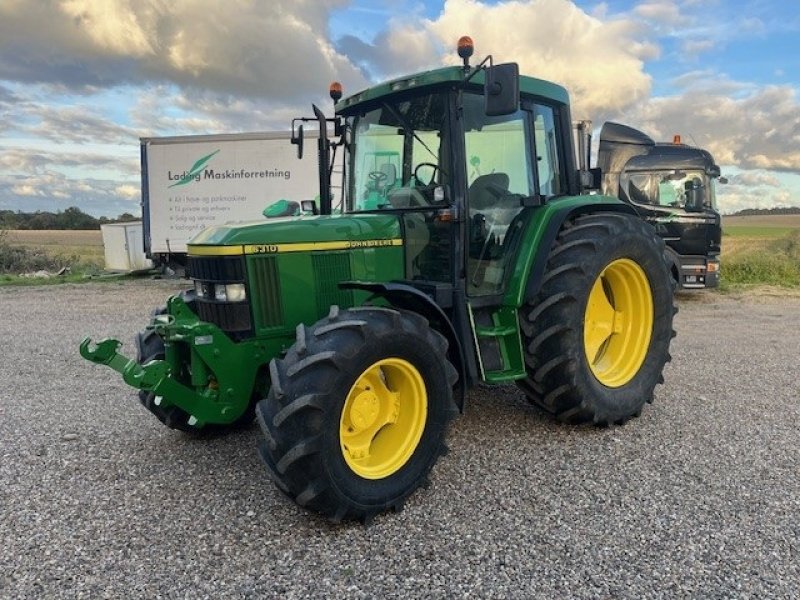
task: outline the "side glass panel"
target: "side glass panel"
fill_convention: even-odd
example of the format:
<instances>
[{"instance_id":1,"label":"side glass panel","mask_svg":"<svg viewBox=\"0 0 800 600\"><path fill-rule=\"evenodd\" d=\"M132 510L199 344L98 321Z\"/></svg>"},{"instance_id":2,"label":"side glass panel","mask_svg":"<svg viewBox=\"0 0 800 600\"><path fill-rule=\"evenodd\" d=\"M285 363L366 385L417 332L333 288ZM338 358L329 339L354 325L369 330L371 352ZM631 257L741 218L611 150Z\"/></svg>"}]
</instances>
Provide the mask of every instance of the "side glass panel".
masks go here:
<instances>
[{"instance_id":1,"label":"side glass panel","mask_svg":"<svg viewBox=\"0 0 800 600\"><path fill-rule=\"evenodd\" d=\"M558 135L555 116L552 108L547 106L535 105L534 110L534 123L536 158L539 186L539 193L543 196L548 197L561 194L565 192L564 180L559 157Z\"/></svg>"},{"instance_id":2,"label":"side glass panel","mask_svg":"<svg viewBox=\"0 0 800 600\"><path fill-rule=\"evenodd\" d=\"M660 196L662 195L661 184L656 185L654 178L649 173L640 173L628 175L628 195L633 203L645 205L658 205ZM672 186L665 185L663 192L665 199L675 195Z\"/></svg>"},{"instance_id":3,"label":"side glass panel","mask_svg":"<svg viewBox=\"0 0 800 600\"><path fill-rule=\"evenodd\" d=\"M503 291L508 267L513 263L517 236L523 224L521 218L515 218L522 213L522 198L534 195L534 187L531 156L530 113L521 109L514 114L498 117L487 117L484 112L483 97L465 93L463 100L466 169L468 174L467 202L469 223L467 285L468 295L475 296L497 294Z\"/></svg>"}]
</instances>

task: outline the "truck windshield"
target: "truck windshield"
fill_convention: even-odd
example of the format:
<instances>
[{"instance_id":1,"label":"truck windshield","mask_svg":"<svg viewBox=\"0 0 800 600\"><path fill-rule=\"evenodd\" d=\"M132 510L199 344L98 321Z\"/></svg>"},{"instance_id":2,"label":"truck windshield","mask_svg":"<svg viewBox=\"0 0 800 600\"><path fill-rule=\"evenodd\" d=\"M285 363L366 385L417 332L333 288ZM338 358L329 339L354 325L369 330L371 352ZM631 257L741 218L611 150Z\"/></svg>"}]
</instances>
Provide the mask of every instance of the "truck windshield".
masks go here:
<instances>
[{"instance_id":1,"label":"truck windshield","mask_svg":"<svg viewBox=\"0 0 800 600\"><path fill-rule=\"evenodd\" d=\"M435 93L402 100L389 100L360 115L348 117L348 128L352 135L349 147L351 171L347 201L347 212L427 207L442 199L434 194L434 189L448 180L449 164L449 145L447 141L447 94Z\"/></svg>"},{"instance_id":2,"label":"truck windshield","mask_svg":"<svg viewBox=\"0 0 800 600\"><path fill-rule=\"evenodd\" d=\"M662 172L634 173L629 174L627 192L632 201L638 204L646 204L683 209L691 211L699 211L709 208L716 209L715 181L702 171Z\"/></svg>"}]
</instances>

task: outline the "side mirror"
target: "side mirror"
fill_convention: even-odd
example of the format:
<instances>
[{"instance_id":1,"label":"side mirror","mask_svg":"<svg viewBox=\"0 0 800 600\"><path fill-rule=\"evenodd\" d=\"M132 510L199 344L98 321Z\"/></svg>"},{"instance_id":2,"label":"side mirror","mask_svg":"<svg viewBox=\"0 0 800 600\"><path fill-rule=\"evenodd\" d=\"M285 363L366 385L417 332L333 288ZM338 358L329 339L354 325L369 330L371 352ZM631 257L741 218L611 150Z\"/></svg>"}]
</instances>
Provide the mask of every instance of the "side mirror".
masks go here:
<instances>
[{"instance_id":1,"label":"side mirror","mask_svg":"<svg viewBox=\"0 0 800 600\"><path fill-rule=\"evenodd\" d=\"M483 242L487 235L486 217L481 213L475 213L472 218L471 229L470 227L472 242Z\"/></svg>"},{"instance_id":2,"label":"side mirror","mask_svg":"<svg viewBox=\"0 0 800 600\"><path fill-rule=\"evenodd\" d=\"M291 216L297 216L300 212L300 206L297 202L284 199L281 199L268 206L262 213L267 219Z\"/></svg>"},{"instance_id":3,"label":"side mirror","mask_svg":"<svg viewBox=\"0 0 800 600\"><path fill-rule=\"evenodd\" d=\"M316 202L313 200L302 200L301 203L301 209L302 213L309 213L313 215L318 215L319 213Z\"/></svg>"},{"instance_id":4,"label":"side mirror","mask_svg":"<svg viewBox=\"0 0 800 600\"><path fill-rule=\"evenodd\" d=\"M517 63L506 63L491 66L486 68L484 89L485 107L485 115L490 116L499 116L511 114L518 110L520 98L519 85L519 68Z\"/></svg>"},{"instance_id":5,"label":"side mirror","mask_svg":"<svg viewBox=\"0 0 800 600\"><path fill-rule=\"evenodd\" d=\"M720 178L719 176L718 182L721 184L727 184L729 181L727 177L721 176Z\"/></svg>"},{"instance_id":6,"label":"side mirror","mask_svg":"<svg viewBox=\"0 0 800 600\"><path fill-rule=\"evenodd\" d=\"M297 153L298 159L301 159L303 155L304 133L303 125L301 123L298 127L298 131L297 136L292 136L290 141L293 144L298 146Z\"/></svg>"},{"instance_id":7,"label":"side mirror","mask_svg":"<svg viewBox=\"0 0 800 600\"><path fill-rule=\"evenodd\" d=\"M686 200L685 207L686 211L701 211L704 204L705 195L703 187L700 184L699 180L693 180L685 183L685 196Z\"/></svg>"}]
</instances>

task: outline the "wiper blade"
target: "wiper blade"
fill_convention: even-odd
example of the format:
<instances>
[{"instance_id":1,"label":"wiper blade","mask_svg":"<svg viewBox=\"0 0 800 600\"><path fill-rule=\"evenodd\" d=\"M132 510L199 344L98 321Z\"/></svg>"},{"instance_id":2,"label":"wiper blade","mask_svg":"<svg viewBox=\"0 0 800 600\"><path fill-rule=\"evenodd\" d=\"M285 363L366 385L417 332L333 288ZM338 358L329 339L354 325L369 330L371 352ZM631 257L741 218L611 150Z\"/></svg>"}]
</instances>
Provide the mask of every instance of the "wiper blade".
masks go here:
<instances>
[{"instance_id":1,"label":"wiper blade","mask_svg":"<svg viewBox=\"0 0 800 600\"><path fill-rule=\"evenodd\" d=\"M403 116L392 106L383 101L382 106L387 110L398 120L405 131L411 131L413 136L431 155L436 160L437 166L438 164L439 158L417 134L415 130L411 127Z\"/></svg>"}]
</instances>

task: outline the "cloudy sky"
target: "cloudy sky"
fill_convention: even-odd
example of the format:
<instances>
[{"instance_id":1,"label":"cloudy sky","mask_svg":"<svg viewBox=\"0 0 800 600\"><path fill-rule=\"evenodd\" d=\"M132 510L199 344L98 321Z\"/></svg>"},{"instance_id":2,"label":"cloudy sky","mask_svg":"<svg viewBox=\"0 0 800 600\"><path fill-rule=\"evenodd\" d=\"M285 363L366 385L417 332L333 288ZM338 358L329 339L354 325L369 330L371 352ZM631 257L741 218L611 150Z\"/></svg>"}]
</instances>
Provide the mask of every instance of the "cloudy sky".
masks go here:
<instances>
[{"instance_id":1,"label":"cloudy sky","mask_svg":"<svg viewBox=\"0 0 800 600\"><path fill-rule=\"evenodd\" d=\"M517 61L523 73L563 83L571 93L574 118L591 118L598 128L606 119L620 121L642 129L658 140L669 140L679 132L687 142L709 148L731 182L718 191L723 213L749 207L800 205L800 0L522 0L493 2L473 0L110 0L0 0L0 208L53 211L75 206L97 216L140 212L138 137L287 129L292 116L309 113L311 101L331 105L326 93L330 80L342 80L347 94L385 78L454 62L454 41L466 33L476 41L476 55L493 54L498 61Z\"/></svg>"}]
</instances>

